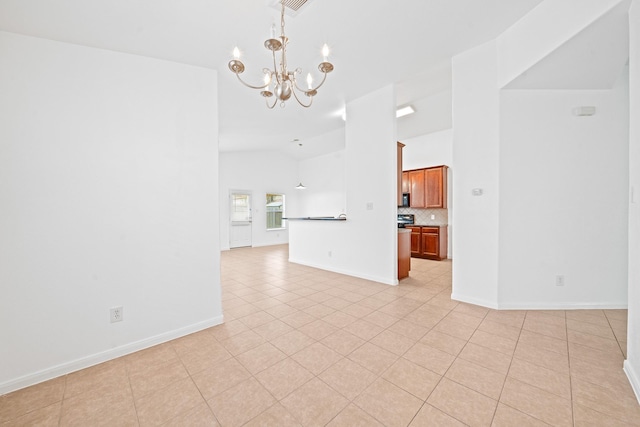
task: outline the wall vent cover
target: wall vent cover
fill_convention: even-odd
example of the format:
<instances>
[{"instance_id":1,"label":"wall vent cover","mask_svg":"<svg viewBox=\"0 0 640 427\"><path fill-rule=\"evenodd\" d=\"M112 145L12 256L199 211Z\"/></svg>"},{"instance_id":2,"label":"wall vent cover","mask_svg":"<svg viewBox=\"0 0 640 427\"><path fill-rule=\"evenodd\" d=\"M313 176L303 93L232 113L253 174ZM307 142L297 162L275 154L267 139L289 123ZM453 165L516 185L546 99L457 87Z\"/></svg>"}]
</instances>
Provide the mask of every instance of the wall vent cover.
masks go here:
<instances>
[{"instance_id":1,"label":"wall vent cover","mask_svg":"<svg viewBox=\"0 0 640 427\"><path fill-rule=\"evenodd\" d=\"M290 16L296 16L300 13L305 10L308 5L313 0L285 0L285 13ZM266 0L267 5L279 11L281 10L281 4L280 0Z\"/></svg>"}]
</instances>

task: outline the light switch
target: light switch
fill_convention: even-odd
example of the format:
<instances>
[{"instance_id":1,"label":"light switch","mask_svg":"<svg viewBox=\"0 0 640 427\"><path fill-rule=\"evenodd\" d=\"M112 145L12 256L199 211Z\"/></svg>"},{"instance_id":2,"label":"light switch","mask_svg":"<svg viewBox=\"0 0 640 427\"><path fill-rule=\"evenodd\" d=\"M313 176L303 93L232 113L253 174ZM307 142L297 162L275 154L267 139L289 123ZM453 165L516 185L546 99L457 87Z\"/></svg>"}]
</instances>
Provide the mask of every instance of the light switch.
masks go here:
<instances>
[{"instance_id":1,"label":"light switch","mask_svg":"<svg viewBox=\"0 0 640 427\"><path fill-rule=\"evenodd\" d=\"M373 210L373 202L367 202L366 205L366 210Z\"/></svg>"},{"instance_id":2,"label":"light switch","mask_svg":"<svg viewBox=\"0 0 640 427\"><path fill-rule=\"evenodd\" d=\"M481 188L476 188L472 189L472 195L475 196L482 196L483 194L483 189Z\"/></svg>"}]
</instances>

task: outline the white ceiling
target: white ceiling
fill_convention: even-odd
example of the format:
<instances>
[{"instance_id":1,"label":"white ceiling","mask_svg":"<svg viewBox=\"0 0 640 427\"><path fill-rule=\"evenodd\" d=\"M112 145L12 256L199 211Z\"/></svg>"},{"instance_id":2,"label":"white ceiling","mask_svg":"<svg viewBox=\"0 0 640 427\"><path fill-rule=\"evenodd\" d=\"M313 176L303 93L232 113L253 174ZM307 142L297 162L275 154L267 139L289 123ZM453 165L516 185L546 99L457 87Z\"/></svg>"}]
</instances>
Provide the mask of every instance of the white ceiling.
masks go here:
<instances>
[{"instance_id":1,"label":"white ceiling","mask_svg":"<svg viewBox=\"0 0 640 427\"><path fill-rule=\"evenodd\" d=\"M241 85L227 67L234 45L240 46L247 69L242 76L258 85L261 80L261 69L270 65L271 59L262 42L269 36L271 22L279 22L279 12L270 6L270 0L0 0L0 30L88 46L164 59L218 70L220 151L263 150L280 150L297 157L320 153L332 144L324 134L339 135L344 125L339 113L347 102L388 84L397 83L397 105L415 104L419 111L412 117L399 119L399 131L406 118L408 136L429 130L428 119L420 115L420 106L424 99L450 90L450 60L452 56L496 37L543 0L407 0L391 1L355 0L313 0L295 17L286 16L286 33L289 38L288 59L290 67L317 72L321 46L326 42L332 49L330 59L336 68L319 92L311 108L305 109L290 101L285 108L267 109L259 93ZM294 138L305 144L317 144L313 149L301 150Z\"/></svg>"},{"instance_id":2,"label":"white ceiling","mask_svg":"<svg viewBox=\"0 0 640 427\"><path fill-rule=\"evenodd\" d=\"M629 56L629 17L628 12L630 1L626 1L619 4L559 47L512 81L507 85L505 89L553 89L576 90L603 90L612 88L621 75Z\"/></svg>"}]
</instances>

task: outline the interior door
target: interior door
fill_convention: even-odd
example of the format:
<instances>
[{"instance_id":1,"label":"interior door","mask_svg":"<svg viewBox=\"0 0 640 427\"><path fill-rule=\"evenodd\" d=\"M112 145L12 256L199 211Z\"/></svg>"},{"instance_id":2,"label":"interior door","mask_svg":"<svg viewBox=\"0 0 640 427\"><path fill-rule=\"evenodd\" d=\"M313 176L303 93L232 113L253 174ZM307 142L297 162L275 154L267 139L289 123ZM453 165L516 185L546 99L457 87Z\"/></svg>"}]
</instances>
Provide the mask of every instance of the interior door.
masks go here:
<instances>
[{"instance_id":1,"label":"interior door","mask_svg":"<svg viewBox=\"0 0 640 427\"><path fill-rule=\"evenodd\" d=\"M230 248L247 247L252 246L252 221L251 198L251 193L244 191L232 191L230 195Z\"/></svg>"}]
</instances>

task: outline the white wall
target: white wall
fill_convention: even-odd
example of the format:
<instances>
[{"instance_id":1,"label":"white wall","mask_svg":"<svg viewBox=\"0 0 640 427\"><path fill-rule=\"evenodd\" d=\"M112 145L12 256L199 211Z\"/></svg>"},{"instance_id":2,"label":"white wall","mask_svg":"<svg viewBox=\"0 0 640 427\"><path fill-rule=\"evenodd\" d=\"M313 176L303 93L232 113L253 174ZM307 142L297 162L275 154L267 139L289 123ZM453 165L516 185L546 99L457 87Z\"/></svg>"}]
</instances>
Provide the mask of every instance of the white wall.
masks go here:
<instances>
[{"instance_id":1,"label":"white wall","mask_svg":"<svg viewBox=\"0 0 640 427\"><path fill-rule=\"evenodd\" d=\"M629 207L629 240L628 271L629 279L628 300L629 304L628 311L627 359L625 363L625 370L640 402L640 265L638 261L640 257L640 123L637 119L640 115L640 1L634 0L630 10L630 58L629 62L630 70L630 117L634 118L630 122L629 169L630 202Z\"/></svg>"},{"instance_id":2,"label":"white wall","mask_svg":"<svg viewBox=\"0 0 640 427\"><path fill-rule=\"evenodd\" d=\"M405 145L403 152L403 170L417 169L434 166L444 165L451 166L453 159L453 129L447 129L440 131L427 134L412 138L401 140Z\"/></svg>"},{"instance_id":3,"label":"white wall","mask_svg":"<svg viewBox=\"0 0 640 427\"><path fill-rule=\"evenodd\" d=\"M222 322L219 279L216 73L212 70L0 32L0 206L0 394ZM124 322L109 324L109 308L124 306Z\"/></svg>"},{"instance_id":4,"label":"white wall","mask_svg":"<svg viewBox=\"0 0 640 427\"><path fill-rule=\"evenodd\" d=\"M613 90L601 91L502 90L501 95L500 178L499 304L501 308L587 308L592 307L627 308L627 230L628 146L628 81L626 73ZM572 114L572 109L582 105L596 106L596 115L589 117L577 117ZM556 286L556 275L564 276L565 286Z\"/></svg>"},{"instance_id":5,"label":"white wall","mask_svg":"<svg viewBox=\"0 0 640 427\"><path fill-rule=\"evenodd\" d=\"M346 208L347 222L290 221L290 261L390 284L397 284L397 249L396 140L395 95L393 87L389 86L347 103L346 141L345 146ZM367 210L367 203L372 203L373 209Z\"/></svg>"},{"instance_id":6,"label":"white wall","mask_svg":"<svg viewBox=\"0 0 640 427\"><path fill-rule=\"evenodd\" d=\"M548 55L599 17L619 4L628 0L556 0L554 1L544 1L507 30L497 39L500 53L499 61L498 82L499 86L503 87Z\"/></svg>"},{"instance_id":7,"label":"white wall","mask_svg":"<svg viewBox=\"0 0 640 427\"><path fill-rule=\"evenodd\" d=\"M424 98L411 101L411 105L415 108L415 113L399 118L397 127L399 140L404 141L411 138L419 137L421 135L437 133L452 128L452 95L449 81L446 85L447 89L439 91Z\"/></svg>"},{"instance_id":8,"label":"white wall","mask_svg":"<svg viewBox=\"0 0 640 427\"><path fill-rule=\"evenodd\" d=\"M495 42L489 42L453 58L453 115L454 121L453 144L453 200L455 208L453 213L455 258L453 265L453 298L471 303L497 308L499 204L499 92L497 86L497 50ZM483 189L483 196L472 196L473 188Z\"/></svg>"},{"instance_id":9,"label":"white wall","mask_svg":"<svg viewBox=\"0 0 640 427\"><path fill-rule=\"evenodd\" d=\"M262 152L226 152L220 153L220 189L219 193L220 213L220 247L224 250L229 250L229 223L230 191L246 190L252 192L252 246L263 246L288 243L288 229L266 231L266 213L265 206L267 193L285 194L285 215L290 216L298 215L299 207L299 190L293 189L299 183L297 170L298 164L296 160L273 151Z\"/></svg>"},{"instance_id":10,"label":"white wall","mask_svg":"<svg viewBox=\"0 0 640 427\"><path fill-rule=\"evenodd\" d=\"M299 193L299 213L295 216L336 216L346 212L346 184L345 180L346 166L345 151L341 150L328 154L308 159L300 160L299 169L300 180L307 188Z\"/></svg>"},{"instance_id":11,"label":"white wall","mask_svg":"<svg viewBox=\"0 0 640 427\"><path fill-rule=\"evenodd\" d=\"M627 112L624 83L610 91L536 91L501 91L498 82L504 79L506 57L513 54L516 45L505 46L503 37L460 55L453 59L454 125L454 186L455 260L453 274L453 298L497 308L554 308L625 307L624 287L626 266L625 255L627 218L622 195L628 186L625 156ZM529 49L531 43L549 44L549 39L533 37L532 23L545 28L540 12L556 9L537 8L505 34L521 34L520 50L534 56L540 54L538 47ZM566 28L580 28L598 18L596 3L588 2L593 13L575 15L576 23L566 16ZM593 104L599 109L595 117L581 121L570 115L573 107ZM555 285L555 275L564 275L566 284L560 290ZM485 195L477 197L471 195L471 188L481 188ZM561 9L574 0L551 2ZM589 252L595 246L601 254L598 258ZM555 37L569 37L573 34L559 32ZM553 41L557 47L567 40L557 39ZM550 27L556 18L549 15ZM587 228L589 237L580 233Z\"/></svg>"}]
</instances>

